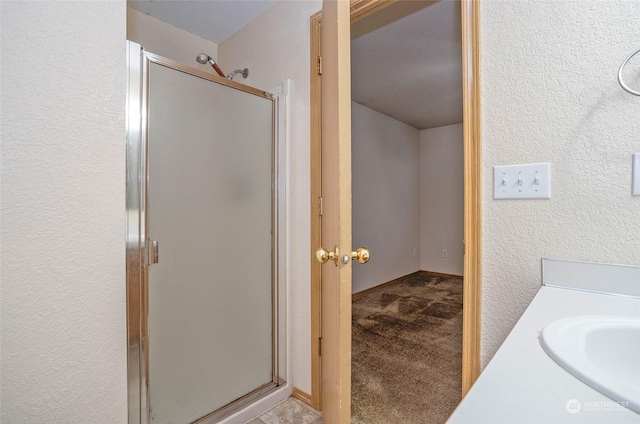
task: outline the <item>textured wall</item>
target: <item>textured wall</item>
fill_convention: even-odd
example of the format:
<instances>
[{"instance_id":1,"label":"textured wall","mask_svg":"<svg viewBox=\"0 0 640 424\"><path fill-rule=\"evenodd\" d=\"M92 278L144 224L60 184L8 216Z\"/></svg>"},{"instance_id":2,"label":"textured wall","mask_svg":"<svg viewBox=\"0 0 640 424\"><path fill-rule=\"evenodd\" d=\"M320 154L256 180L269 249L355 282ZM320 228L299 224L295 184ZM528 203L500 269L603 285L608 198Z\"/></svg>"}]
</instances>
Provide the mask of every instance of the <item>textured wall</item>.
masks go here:
<instances>
[{"instance_id":1,"label":"textured wall","mask_svg":"<svg viewBox=\"0 0 640 424\"><path fill-rule=\"evenodd\" d=\"M145 50L211 73L216 73L209 64L199 64L195 59L198 53L206 53L217 61L217 44L188 32L150 16L131 8L127 8L127 39L141 45ZM219 64L224 73L229 73L232 69Z\"/></svg>"},{"instance_id":2,"label":"textured wall","mask_svg":"<svg viewBox=\"0 0 640 424\"><path fill-rule=\"evenodd\" d=\"M624 92L616 81L617 69L623 59L640 45L638 26L640 1L506 1L486 0L481 3L481 48L483 131L483 261L482 360L484 365L490 359L540 287L540 258L548 257L631 264L640 264L640 197L631 197L631 154L640 151L640 99ZM551 200L493 201L492 167L498 165L551 161ZM640 88L640 62L635 61L635 86Z\"/></svg>"},{"instance_id":3,"label":"textured wall","mask_svg":"<svg viewBox=\"0 0 640 424\"><path fill-rule=\"evenodd\" d=\"M462 123L420 131L420 209L421 219L420 234L421 240L420 269L430 271L463 276L464 200L463 137ZM448 250L448 257L444 258L442 254L443 249Z\"/></svg>"},{"instance_id":4,"label":"textured wall","mask_svg":"<svg viewBox=\"0 0 640 424\"><path fill-rule=\"evenodd\" d=\"M125 183L125 4L121 2L3 2L1 14L2 70L2 226L2 297L1 420L7 423L123 423L127 422L125 271L124 239Z\"/></svg>"},{"instance_id":5,"label":"textured wall","mask_svg":"<svg viewBox=\"0 0 640 424\"><path fill-rule=\"evenodd\" d=\"M352 101L352 183L353 247L366 246L372 255L366 266L355 264L353 268L353 293L358 292L419 270L420 263L420 135L417 129Z\"/></svg>"},{"instance_id":6,"label":"textured wall","mask_svg":"<svg viewBox=\"0 0 640 424\"><path fill-rule=\"evenodd\" d=\"M294 385L309 394L311 390L310 316L310 202L309 169L310 117L310 66L309 62L310 30L310 16L322 8L319 0L307 1L281 1L218 45L218 59L224 70L249 67L250 73L246 80L236 75L236 80L261 89L268 90L277 87L286 79L292 79L290 138L291 188L288 197L291 201L292 223L291 245L292 259L291 263L292 287L292 323L293 327L292 354Z\"/></svg>"}]
</instances>

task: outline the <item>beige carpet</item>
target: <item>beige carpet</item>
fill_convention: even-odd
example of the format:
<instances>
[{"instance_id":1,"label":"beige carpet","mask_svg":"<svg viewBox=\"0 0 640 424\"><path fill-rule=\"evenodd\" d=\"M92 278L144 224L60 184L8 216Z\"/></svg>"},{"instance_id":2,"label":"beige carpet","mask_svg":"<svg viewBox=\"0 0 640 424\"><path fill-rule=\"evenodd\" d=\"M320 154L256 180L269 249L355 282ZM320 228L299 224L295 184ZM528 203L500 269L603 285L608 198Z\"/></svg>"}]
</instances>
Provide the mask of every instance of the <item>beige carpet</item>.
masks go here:
<instances>
[{"instance_id":1,"label":"beige carpet","mask_svg":"<svg viewBox=\"0 0 640 424\"><path fill-rule=\"evenodd\" d=\"M462 295L462 278L446 276L421 271L374 289L354 298L352 328L352 424L440 424L446 421L461 400Z\"/></svg>"}]
</instances>

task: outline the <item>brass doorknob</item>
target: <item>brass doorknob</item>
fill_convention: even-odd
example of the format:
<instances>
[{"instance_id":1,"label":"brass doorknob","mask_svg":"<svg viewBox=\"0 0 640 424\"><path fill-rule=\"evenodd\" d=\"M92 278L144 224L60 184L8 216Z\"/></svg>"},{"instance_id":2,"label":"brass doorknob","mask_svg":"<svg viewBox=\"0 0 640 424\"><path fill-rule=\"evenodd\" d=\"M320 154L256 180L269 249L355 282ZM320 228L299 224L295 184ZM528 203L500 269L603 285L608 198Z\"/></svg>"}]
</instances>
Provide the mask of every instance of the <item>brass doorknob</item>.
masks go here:
<instances>
[{"instance_id":1,"label":"brass doorknob","mask_svg":"<svg viewBox=\"0 0 640 424\"><path fill-rule=\"evenodd\" d=\"M330 260L334 261L334 262L337 267L339 258L338 247L336 246L333 251L328 251L322 247L318 248L315 253L316 260L322 264L326 263Z\"/></svg>"},{"instance_id":2,"label":"brass doorknob","mask_svg":"<svg viewBox=\"0 0 640 424\"><path fill-rule=\"evenodd\" d=\"M363 264L368 262L370 258L370 254L368 249L361 247L356 250L349 253L345 253L340 258L338 247L336 246L333 251L328 251L322 247L318 248L315 253L316 260L322 264L332 260L337 267L339 260L344 264L348 264L351 260L356 260L360 263Z\"/></svg>"},{"instance_id":3,"label":"brass doorknob","mask_svg":"<svg viewBox=\"0 0 640 424\"><path fill-rule=\"evenodd\" d=\"M363 264L368 262L370 258L370 254L368 250L368 249L361 247L356 250L356 251L352 251L351 254L351 258L352 260L356 260L360 263Z\"/></svg>"}]
</instances>

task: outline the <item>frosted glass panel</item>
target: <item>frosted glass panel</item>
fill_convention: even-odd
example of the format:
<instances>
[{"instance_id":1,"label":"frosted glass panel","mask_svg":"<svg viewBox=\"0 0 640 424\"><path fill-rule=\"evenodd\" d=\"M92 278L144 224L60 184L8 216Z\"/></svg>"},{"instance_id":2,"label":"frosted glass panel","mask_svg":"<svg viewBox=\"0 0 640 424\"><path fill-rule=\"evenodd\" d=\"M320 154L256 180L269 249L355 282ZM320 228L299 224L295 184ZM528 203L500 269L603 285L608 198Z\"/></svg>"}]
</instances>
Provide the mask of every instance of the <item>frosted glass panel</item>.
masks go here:
<instances>
[{"instance_id":1,"label":"frosted glass panel","mask_svg":"<svg viewBox=\"0 0 640 424\"><path fill-rule=\"evenodd\" d=\"M149 142L148 223L149 239L159 241L159 264L149 265L149 386L151 423L189 423L271 382L273 378L272 319L272 147L273 101L152 63L149 70Z\"/></svg>"}]
</instances>

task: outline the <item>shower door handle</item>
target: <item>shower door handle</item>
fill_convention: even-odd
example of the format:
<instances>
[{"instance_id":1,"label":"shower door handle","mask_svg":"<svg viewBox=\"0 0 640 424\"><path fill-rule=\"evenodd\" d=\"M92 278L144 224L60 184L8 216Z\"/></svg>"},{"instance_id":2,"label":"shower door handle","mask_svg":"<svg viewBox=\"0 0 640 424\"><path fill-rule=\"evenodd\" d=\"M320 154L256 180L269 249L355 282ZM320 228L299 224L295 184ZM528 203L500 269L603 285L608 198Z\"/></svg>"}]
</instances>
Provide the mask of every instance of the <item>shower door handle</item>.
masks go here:
<instances>
[{"instance_id":1,"label":"shower door handle","mask_svg":"<svg viewBox=\"0 0 640 424\"><path fill-rule=\"evenodd\" d=\"M149 243L149 264L156 264L159 262L158 245L158 241L156 240L150 240Z\"/></svg>"}]
</instances>

